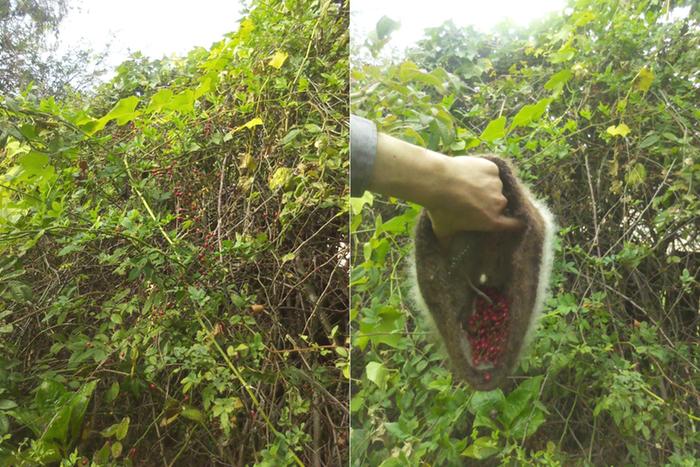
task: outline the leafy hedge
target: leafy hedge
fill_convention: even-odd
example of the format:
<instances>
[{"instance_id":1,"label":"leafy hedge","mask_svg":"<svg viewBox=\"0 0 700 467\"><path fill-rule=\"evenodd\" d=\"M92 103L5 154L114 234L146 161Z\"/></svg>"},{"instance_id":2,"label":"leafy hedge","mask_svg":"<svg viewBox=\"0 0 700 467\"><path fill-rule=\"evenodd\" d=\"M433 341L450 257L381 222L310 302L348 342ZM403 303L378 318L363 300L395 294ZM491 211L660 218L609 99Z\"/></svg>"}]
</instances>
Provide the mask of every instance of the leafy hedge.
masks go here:
<instances>
[{"instance_id":1,"label":"leafy hedge","mask_svg":"<svg viewBox=\"0 0 700 467\"><path fill-rule=\"evenodd\" d=\"M510 156L536 193L548 201L560 226L551 291L534 344L509 388L479 394L452 379L438 345L410 300L406 273L416 206L369 195L352 200L353 261L352 278L352 465L453 465L479 463L575 465L697 465L700 375L699 258L700 107L700 29L697 2L571 0L568 11L524 30L506 29L492 36L448 23L433 29L402 60L384 63L378 57L352 69L352 110L377 122L381 130L450 155L492 151ZM377 53L394 24L383 20L368 51ZM668 8L693 5L687 17L673 20Z\"/></svg>"},{"instance_id":2,"label":"leafy hedge","mask_svg":"<svg viewBox=\"0 0 700 467\"><path fill-rule=\"evenodd\" d=\"M271 4L255 1L237 30L207 50L198 47L183 59L151 61L137 55L119 67L116 77L93 95L57 102L53 98L37 101L29 90L17 99L0 98L0 151L3 157L0 193L0 465L77 465L237 465L340 464L347 456L347 308L347 129L348 7L329 0L290 0Z\"/></svg>"}]
</instances>

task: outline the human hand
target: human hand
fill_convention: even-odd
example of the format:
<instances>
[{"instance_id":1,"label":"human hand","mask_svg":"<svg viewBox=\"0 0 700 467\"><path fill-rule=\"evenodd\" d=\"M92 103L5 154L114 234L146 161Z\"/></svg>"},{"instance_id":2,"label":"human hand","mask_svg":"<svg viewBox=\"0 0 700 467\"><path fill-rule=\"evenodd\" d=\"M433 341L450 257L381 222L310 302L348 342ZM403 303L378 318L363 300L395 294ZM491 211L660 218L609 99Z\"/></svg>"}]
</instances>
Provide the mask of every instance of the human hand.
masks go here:
<instances>
[{"instance_id":1,"label":"human hand","mask_svg":"<svg viewBox=\"0 0 700 467\"><path fill-rule=\"evenodd\" d=\"M502 213L508 202L502 192L503 185L499 175L499 169L496 164L484 158L467 156L449 157L432 152L433 157L440 162L431 175L433 188L422 203L428 211L436 237L442 242L448 241L453 235L461 231L482 231L515 230L522 228L522 222L515 218L506 216Z\"/></svg>"},{"instance_id":2,"label":"human hand","mask_svg":"<svg viewBox=\"0 0 700 467\"><path fill-rule=\"evenodd\" d=\"M420 204L427 209L433 225L434 232L440 242L446 244L453 235L461 231L482 231L515 230L523 226L519 220L504 215L503 211L507 204L497 165L487 159L469 156L450 157L406 142L384 134L379 134L373 177L370 184L370 190Z\"/></svg>"}]
</instances>

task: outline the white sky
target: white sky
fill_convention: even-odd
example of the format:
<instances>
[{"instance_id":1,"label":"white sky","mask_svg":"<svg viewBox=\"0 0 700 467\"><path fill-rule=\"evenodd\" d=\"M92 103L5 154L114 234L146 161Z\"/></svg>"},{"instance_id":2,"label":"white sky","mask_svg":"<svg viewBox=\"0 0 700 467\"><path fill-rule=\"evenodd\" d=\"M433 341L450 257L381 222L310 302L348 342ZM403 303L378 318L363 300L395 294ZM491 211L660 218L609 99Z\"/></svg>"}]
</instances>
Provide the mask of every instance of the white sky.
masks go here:
<instances>
[{"instance_id":1,"label":"white sky","mask_svg":"<svg viewBox=\"0 0 700 467\"><path fill-rule=\"evenodd\" d=\"M450 19L458 26L471 25L483 32L489 31L492 27L506 19L518 25L526 26L530 21L546 16L549 12L562 12L566 5L566 0L431 0L424 1L391 0L351 0L351 32L365 38L368 31L374 29L378 20L384 15L401 23L400 29L393 34L389 45L401 50L419 40L425 28L437 26Z\"/></svg>"},{"instance_id":2,"label":"white sky","mask_svg":"<svg viewBox=\"0 0 700 467\"><path fill-rule=\"evenodd\" d=\"M77 7L61 24L60 41L64 46L85 44L97 51L103 50L105 44L109 44L111 52L107 64L113 68L127 58L130 50L134 52L140 50L143 54L153 58L160 58L173 54L184 55L195 46L209 47L212 43L221 39L225 33L237 30L237 22L241 16L242 2L238 0L84 0L74 0L70 3Z\"/></svg>"}]
</instances>

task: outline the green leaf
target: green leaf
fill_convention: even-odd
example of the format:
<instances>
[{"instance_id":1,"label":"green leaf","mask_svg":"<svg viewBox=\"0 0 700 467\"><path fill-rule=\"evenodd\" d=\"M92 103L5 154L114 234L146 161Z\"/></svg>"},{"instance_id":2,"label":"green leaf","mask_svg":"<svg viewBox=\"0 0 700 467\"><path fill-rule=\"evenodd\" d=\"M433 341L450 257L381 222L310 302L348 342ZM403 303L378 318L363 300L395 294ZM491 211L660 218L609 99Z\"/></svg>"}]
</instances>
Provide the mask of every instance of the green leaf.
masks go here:
<instances>
[{"instance_id":1,"label":"green leaf","mask_svg":"<svg viewBox=\"0 0 700 467\"><path fill-rule=\"evenodd\" d=\"M280 69L283 65L288 57L288 53L281 51L277 51L270 60L268 64L273 67L277 69Z\"/></svg>"},{"instance_id":2,"label":"green leaf","mask_svg":"<svg viewBox=\"0 0 700 467\"><path fill-rule=\"evenodd\" d=\"M110 403L114 401L117 397L120 391L120 386L119 382L115 381L113 383L105 394L105 399L107 403Z\"/></svg>"},{"instance_id":3,"label":"green leaf","mask_svg":"<svg viewBox=\"0 0 700 467\"><path fill-rule=\"evenodd\" d=\"M376 319L368 320L363 320L360 324L359 332L355 336L357 345L363 349L368 339L376 346L383 344L393 347L397 347L400 343L402 338L401 327L405 320L403 313L395 307L387 305L380 307Z\"/></svg>"},{"instance_id":4,"label":"green leaf","mask_svg":"<svg viewBox=\"0 0 700 467\"><path fill-rule=\"evenodd\" d=\"M130 417L126 416L122 420L116 427L114 434L117 440L123 440L126 436L128 432L130 421Z\"/></svg>"},{"instance_id":5,"label":"green leaf","mask_svg":"<svg viewBox=\"0 0 700 467\"><path fill-rule=\"evenodd\" d=\"M131 96L121 99L112 109L109 113L99 120L106 123L113 119L116 119L118 125L122 125L134 119L137 114L135 110L140 100L135 96Z\"/></svg>"},{"instance_id":6,"label":"green leaf","mask_svg":"<svg viewBox=\"0 0 700 467\"><path fill-rule=\"evenodd\" d=\"M18 156L18 163L24 170L27 174L36 175L42 175L48 172L47 167L49 160L49 156L45 154L34 151Z\"/></svg>"},{"instance_id":7,"label":"green leaf","mask_svg":"<svg viewBox=\"0 0 700 467\"><path fill-rule=\"evenodd\" d=\"M482 413L486 414L496 407L496 405L506 400L505 397L501 389L496 389L491 391L478 391L473 394L470 401L470 410L473 414Z\"/></svg>"},{"instance_id":8,"label":"green leaf","mask_svg":"<svg viewBox=\"0 0 700 467\"><path fill-rule=\"evenodd\" d=\"M574 56L576 52L576 48L572 47L570 42L563 46L556 52L552 53L550 56L550 62L556 64L565 62L571 60Z\"/></svg>"},{"instance_id":9,"label":"green leaf","mask_svg":"<svg viewBox=\"0 0 700 467\"><path fill-rule=\"evenodd\" d=\"M0 414L0 438L8 432L10 426L9 419L6 415Z\"/></svg>"},{"instance_id":10,"label":"green leaf","mask_svg":"<svg viewBox=\"0 0 700 467\"><path fill-rule=\"evenodd\" d=\"M147 108L146 107L146 112L157 112L169 106L173 98L173 91L168 88L164 88L155 93L151 98L150 102Z\"/></svg>"},{"instance_id":11,"label":"green leaf","mask_svg":"<svg viewBox=\"0 0 700 467\"><path fill-rule=\"evenodd\" d=\"M187 407L182 409L182 416L188 419L200 423L205 423L205 418L203 414L200 410L191 407Z\"/></svg>"},{"instance_id":12,"label":"green leaf","mask_svg":"<svg viewBox=\"0 0 700 467\"><path fill-rule=\"evenodd\" d=\"M541 382L543 378L541 375L536 377L530 378L521 383L518 387L509 394L504 402L500 404L501 408L501 419L505 427L510 427L517 417L527 410L531 406L532 402L538 399Z\"/></svg>"},{"instance_id":13,"label":"green leaf","mask_svg":"<svg viewBox=\"0 0 700 467\"><path fill-rule=\"evenodd\" d=\"M384 15L376 24L376 32L377 36L380 40L384 40L388 38L392 33L400 28L401 23L390 18Z\"/></svg>"},{"instance_id":14,"label":"green leaf","mask_svg":"<svg viewBox=\"0 0 700 467\"><path fill-rule=\"evenodd\" d=\"M625 181L628 185L632 186L636 186L644 183L648 174L644 165L640 163L636 163L631 170L626 173L625 177Z\"/></svg>"},{"instance_id":15,"label":"green leaf","mask_svg":"<svg viewBox=\"0 0 700 467\"><path fill-rule=\"evenodd\" d=\"M363 392L361 391L351 398L350 403L350 411L351 413L355 413L362 408L363 408L365 400L365 396Z\"/></svg>"},{"instance_id":16,"label":"green leaf","mask_svg":"<svg viewBox=\"0 0 700 467\"><path fill-rule=\"evenodd\" d=\"M361 197L351 197L350 200L351 212L353 216L357 216L362 212L363 206L367 205L371 207L373 204L374 199L374 195L369 191L365 191Z\"/></svg>"},{"instance_id":17,"label":"green leaf","mask_svg":"<svg viewBox=\"0 0 700 467\"><path fill-rule=\"evenodd\" d=\"M123 321L123 320L120 314L115 313L113 314L112 314L110 318L112 322L113 322L116 324L121 325Z\"/></svg>"},{"instance_id":18,"label":"green leaf","mask_svg":"<svg viewBox=\"0 0 700 467\"><path fill-rule=\"evenodd\" d=\"M545 414L538 406L533 406L529 409L526 409L523 415L517 418L509 431L509 435L514 438L519 439L527 438L536 432L539 427L545 422Z\"/></svg>"},{"instance_id":19,"label":"green leaf","mask_svg":"<svg viewBox=\"0 0 700 467\"><path fill-rule=\"evenodd\" d=\"M195 99L193 90L187 89L178 94L174 95L166 107L167 109L182 113L190 113L194 111L194 105Z\"/></svg>"},{"instance_id":20,"label":"green leaf","mask_svg":"<svg viewBox=\"0 0 700 467\"><path fill-rule=\"evenodd\" d=\"M639 72L635 80L635 88L644 92L649 90L655 78L655 74L650 70L646 68L642 68Z\"/></svg>"},{"instance_id":21,"label":"green leaf","mask_svg":"<svg viewBox=\"0 0 700 467\"><path fill-rule=\"evenodd\" d=\"M107 464L109 460L109 456L111 455L111 447L109 442L105 442L105 444L97 451L93 457L93 463L97 465L102 465Z\"/></svg>"},{"instance_id":22,"label":"green leaf","mask_svg":"<svg viewBox=\"0 0 700 467\"><path fill-rule=\"evenodd\" d=\"M69 399L53 417L44 431L40 439L43 441L56 442L64 446L78 441L84 415L97 383L96 380L83 386L80 390L75 393L70 393ZM61 390L59 385L48 390Z\"/></svg>"},{"instance_id":23,"label":"green leaf","mask_svg":"<svg viewBox=\"0 0 700 467\"><path fill-rule=\"evenodd\" d=\"M657 134L654 133L650 134L646 137L640 142L639 147L643 149L653 145L658 142L660 138Z\"/></svg>"},{"instance_id":24,"label":"green leaf","mask_svg":"<svg viewBox=\"0 0 700 467\"><path fill-rule=\"evenodd\" d=\"M200 83L195 90L194 95L195 99L197 99L203 95L207 94L216 89L217 75L214 73L209 73L201 78Z\"/></svg>"},{"instance_id":25,"label":"green leaf","mask_svg":"<svg viewBox=\"0 0 700 467\"><path fill-rule=\"evenodd\" d=\"M414 81L433 86L439 90L442 90L445 80L432 73L428 73L422 70L412 61L404 61L399 68L399 78L402 82L406 83Z\"/></svg>"},{"instance_id":26,"label":"green leaf","mask_svg":"<svg viewBox=\"0 0 700 467\"><path fill-rule=\"evenodd\" d=\"M553 91L557 93L562 90L563 86L568 82L573 75L572 71L569 69L565 69L555 74L545 83L544 88L547 90Z\"/></svg>"},{"instance_id":27,"label":"green leaf","mask_svg":"<svg viewBox=\"0 0 700 467\"><path fill-rule=\"evenodd\" d=\"M111 444L111 453L112 457L116 459L117 458L121 455L123 448L122 443L118 441L115 442Z\"/></svg>"},{"instance_id":28,"label":"green leaf","mask_svg":"<svg viewBox=\"0 0 700 467\"><path fill-rule=\"evenodd\" d=\"M480 136L480 140L487 142L492 142L497 139L502 138L505 134L506 117L503 116L499 118L491 121L489 123Z\"/></svg>"},{"instance_id":29,"label":"green leaf","mask_svg":"<svg viewBox=\"0 0 700 467\"><path fill-rule=\"evenodd\" d=\"M388 377L388 372L382 363L376 362L369 362L366 366L365 370L368 379L377 385L380 389L385 390Z\"/></svg>"},{"instance_id":30,"label":"green leaf","mask_svg":"<svg viewBox=\"0 0 700 467\"><path fill-rule=\"evenodd\" d=\"M498 445L497 442L490 437L480 437L475 440L473 444L466 448L462 453L463 456L481 460L486 459L493 456L501 451L501 449Z\"/></svg>"},{"instance_id":31,"label":"green leaf","mask_svg":"<svg viewBox=\"0 0 700 467\"><path fill-rule=\"evenodd\" d=\"M18 405L13 401L5 399L2 400L0 400L0 410L9 410L14 408Z\"/></svg>"},{"instance_id":32,"label":"green leaf","mask_svg":"<svg viewBox=\"0 0 700 467\"><path fill-rule=\"evenodd\" d=\"M543 98L535 104L528 104L522 107L518 113L514 116L511 128L514 128L527 125L533 121L538 120L544 113L548 105L552 102L552 98Z\"/></svg>"},{"instance_id":33,"label":"green leaf","mask_svg":"<svg viewBox=\"0 0 700 467\"><path fill-rule=\"evenodd\" d=\"M606 129L607 133L613 136L620 136L624 137L628 134L630 133L630 128L623 122L616 126L611 126Z\"/></svg>"},{"instance_id":34,"label":"green leaf","mask_svg":"<svg viewBox=\"0 0 700 467\"><path fill-rule=\"evenodd\" d=\"M297 135L301 133L301 129L296 128L289 131L280 142L281 145L286 145L295 139Z\"/></svg>"},{"instance_id":35,"label":"green leaf","mask_svg":"<svg viewBox=\"0 0 700 467\"><path fill-rule=\"evenodd\" d=\"M296 258L296 254L293 252L289 252L282 256L281 260L284 264L285 263L292 260Z\"/></svg>"}]
</instances>

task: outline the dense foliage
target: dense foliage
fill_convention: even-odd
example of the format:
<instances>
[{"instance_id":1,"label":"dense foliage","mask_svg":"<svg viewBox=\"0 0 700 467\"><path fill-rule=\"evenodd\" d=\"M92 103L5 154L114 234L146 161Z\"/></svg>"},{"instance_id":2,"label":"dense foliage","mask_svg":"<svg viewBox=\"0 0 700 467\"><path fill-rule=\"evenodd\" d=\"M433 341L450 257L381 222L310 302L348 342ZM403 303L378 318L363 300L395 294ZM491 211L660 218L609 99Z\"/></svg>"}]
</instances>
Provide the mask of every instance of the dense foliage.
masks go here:
<instances>
[{"instance_id":1,"label":"dense foliage","mask_svg":"<svg viewBox=\"0 0 700 467\"><path fill-rule=\"evenodd\" d=\"M346 7L330 0L289 0L272 4L256 1L236 30L208 50L197 48L182 60L152 61L136 56L119 67L116 77L89 99L36 99L32 93L0 97L0 444L0 465L234 465L343 464L348 447L347 254L347 109L348 29Z\"/></svg>"},{"instance_id":2,"label":"dense foliage","mask_svg":"<svg viewBox=\"0 0 700 467\"><path fill-rule=\"evenodd\" d=\"M410 252L410 235L418 207L368 194L352 200L352 396L352 465L453 465L483 463L567 465L697 465L700 403L699 226L700 120L700 13L695 2L687 17L678 14L685 2L588 0L573 0L566 12L524 30L505 29L490 35L448 24L427 31L424 39L401 60L361 65L352 62L352 110L377 122L381 130L447 154L495 152L511 157L536 194L547 201L560 224L551 290L534 344L509 388L477 394L465 384L453 381L440 348L411 301L406 275ZM377 39L385 42L395 24L384 19L378 26ZM381 47L369 40L369 53Z\"/></svg>"}]
</instances>

